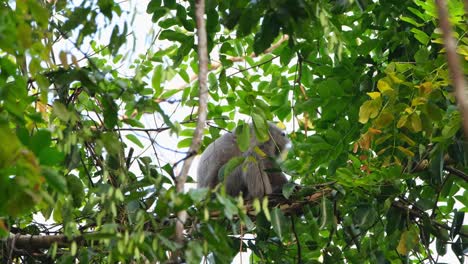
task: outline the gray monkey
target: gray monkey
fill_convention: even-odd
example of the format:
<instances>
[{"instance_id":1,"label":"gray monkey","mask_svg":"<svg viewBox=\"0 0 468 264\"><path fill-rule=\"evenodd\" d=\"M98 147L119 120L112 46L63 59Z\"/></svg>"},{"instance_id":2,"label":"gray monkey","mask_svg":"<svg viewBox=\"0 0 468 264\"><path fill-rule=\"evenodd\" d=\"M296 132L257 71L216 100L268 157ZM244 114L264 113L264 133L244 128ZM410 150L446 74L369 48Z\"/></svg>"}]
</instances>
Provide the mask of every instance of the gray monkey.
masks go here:
<instances>
[{"instance_id":1,"label":"gray monkey","mask_svg":"<svg viewBox=\"0 0 468 264\"><path fill-rule=\"evenodd\" d=\"M274 159L278 158L290 142L284 131L272 123L268 123L269 127L269 134L270 138L265 142L259 143L256 138L252 123L250 127L251 140L249 149L245 152L241 152L237 145L235 132L225 134L210 144L203 153L200 159L197 172L198 178L198 188L206 187L213 188L221 182L218 175L220 169L233 158L238 157L245 157L244 163L235 168L224 180L226 191L229 195L236 196L242 192L244 197L248 199L257 197L261 197L275 192L281 192L283 185L287 182L287 178L275 165Z\"/></svg>"}]
</instances>

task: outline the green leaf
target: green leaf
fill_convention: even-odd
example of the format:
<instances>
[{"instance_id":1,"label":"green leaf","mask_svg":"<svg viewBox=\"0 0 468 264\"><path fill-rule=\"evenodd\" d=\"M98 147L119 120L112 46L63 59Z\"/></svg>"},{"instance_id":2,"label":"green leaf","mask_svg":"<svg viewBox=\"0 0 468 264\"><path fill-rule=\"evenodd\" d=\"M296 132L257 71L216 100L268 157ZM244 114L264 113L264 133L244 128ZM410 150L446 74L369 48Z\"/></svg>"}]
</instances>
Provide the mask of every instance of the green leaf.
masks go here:
<instances>
[{"instance_id":1,"label":"green leaf","mask_svg":"<svg viewBox=\"0 0 468 264\"><path fill-rule=\"evenodd\" d=\"M334 79L328 79L321 82L317 85L317 92L321 98L328 98L332 96L334 97L338 96L342 96L344 91L343 90L341 85Z\"/></svg>"},{"instance_id":2,"label":"green leaf","mask_svg":"<svg viewBox=\"0 0 468 264\"><path fill-rule=\"evenodd\" d=\"M157 23L161 18L167 14L168 10L168 9L160 7L159 8L155 8L153 12L151 13L153 13L152 17L152 21L153 23Z\"/></svg>"},{"instance_id":3,"label":"green leaf","mask_svg":"<svg viewBox=\"0 0 468 264\"><path fill-rule=\"evenodd\" d=\"M61 120L65 122L67 122L69 121L71 117L71 113L68 110L65 105L57 101L55 101L53 105L53 113Z\"/></svg>"},{"instance_id":4,"label":"green leaf","mask_svg":"<svg viewBox=\"0 0 468 264\"><path fill-rule=\"evenodd\" d=\"M107 132L102 134L101 133L100 139L108 153L108 154L113 155L117 155L120 153L121 149L122 143L119 139L119 138L115 132Z\"/></svg>"},{"instance_id":5,"label":"green leaf","mask_svg":"<svg viewBox=\"0 0 468 264\"><path fill-rule=\"evenodd\" d=\"M353 223L363 229L367 229L368 228L374 224L376 220L376 212L374 208L372 206L368 205L361 205L357 207L358 208L354 211L353 218Z\"/></svg>"},{"instance_id":6,"label":"green leaf","mask_svg":"<svg viewBox=\"0 0 468 264\"><path fill-rule=\"evenodd\" d=\"M425 110L426 110L429 117L434 121L441 121L443 117L443 112L436 104L432 102L427 102L429 103L425 104Z\"/></svg>"},{"instance_id":7,"label":"green leaf","mask_svg":"<svg viewBox=\"0 0 468 264\"><path fill-rule=\"evenodd\" d=\"M219 76L219 84L220 88L223 93L223 94L227 94L228 92L227 79L226 74L226 70L224 69L222 69Z\"/></svg>"},{"instance_id":8,"label":"green leaf","mask_svg":"<svg viewBox=\"0 0 468 264\"><path fill-rule=\"evenodd\" d=\"M30 143L31 141L31 150L37 155L45 148L49 146L51 143L51 135L50 131L43 129L41 129L36 132L32 137Z\"/></svg>"},{"instance_id":9,"label":"green leaf","mask_svg":"<svg viewBox=\"0 0 468 264\"><path fill-rule=\"evenodd\" d=\"M142 148L144 148L144 146L138 138L133 134L130 134L126 135L127 140L128 139L139 147Z\"/></svg>"},{"instance_id":10,"label":"green leaf","mask_svg":"<svg viewBox=\"0 0 468 264\"><path fill-rule=\"evenodd\" d=\"M269 136L268 125L266 121L261 115L256 113L252 113L252 117L257 140L260 142L264 142L268 140L269 138Z\"/></svg>"},{"instance_id":11,"label":"green leaf","mask_svg":"<svg viewBox=\"0 0 468 264\"><path fill-rule=\"evenodd\" d=\"M155 12L157 8L161 7L161 0L151 0L148 4L146 11L149 15L150 14Z\"/></svg>"},{"instance_id":12,"label":"green leaf","mask_svg":"<svg viewBox=\"0 0 468 264\"><path fill-rule=\"evenodd\" d=\"M138 120L133 118L124 118L123 120L122 118L122 122L127 124L133 127L142 128L143 128L146 126Z\"/></svg>"},{"instance_id":13,"label":"green leaf","mask_svg":"<svg viewBox=\"0 0 468 264\"><path fill-rule=\"evenodd\" d=\"M64 176L59 174L56 170L47 167L43 167L42 169L42 173L45 178L47 182L52 188L58 192L63 194L67 193L67 183Z\"/></svg>"},{"instance_id":14,"label":"green leaf","mask_svg":"<svg viewBox=\"0 0 468 264\"><path fill-rule=\"evenodd\" d=\"M255 35L254 40L254 44L253 46L255 54L260 54L270 46L274 39L278 36L280 28L280 24L276 19L275 14L269 13L264 18L259 32Z\"/></svg>"},{"instance_id":15,"label":"green leaf","mask_svg":"<svg viewBox=\"0 0 468 264\"><path fill-rule=\"evenodd\" d=\"M209 191L209 189L207 188L199 188L197 189L190 189L190 191L188 192L192 200L196 203L202 202L206 197Z\"/></svg>"},{"instance_id":16,"label":"green leaf","mask_svg":"<svg viewBox=\"0 0 468 264\"><path fill-rule=\"evenodd\" d=\"M162 31L159 37L159 39L163 40L167 40L180 42L182 43L186 40L187 36L185 34L171 30L167 29L169 30L166 30Z\"/></svg>"},{"instance_id":17,"label":"green leaf","mask_svg":"<svg viewBox=\"0 0 468 264\"><path fill-rule=\"evenodd\" d=\"M412 32L414 33L414 37L421 43L424 45L427 45L429 43L430 39L430 38L424 31L414 28L412 28L411 31Z\"/></svg>"},{"instance_id":18,"label":"green leaf","mask_svg":"<svg viewBox=\"0 0 468 264\"><path fill-rule=\"evenodd\" d=\"M176 8L176 1L174 0L164 0L164 6L169 8L174 9Z\"/></svg>"},{"instance_id":19,"label":"green leaf","mask_svg":"<svg viewBox=\"0 0 468 264\"><path fill-rule=\"evenodd\" d=\"M225 181L227 176L231 174L237 167L241 166L244 161L245 161L245 157L233 157L224 165L222 166L218 172L218 178L219 182L223 182Z\"/></svg>"},{"instance_id":20,"label":"green leaf","mask_svg":"<svg viewBox=\"0 0 468 264\"><path fill-rule=\"evenodd\" d=\"M160 96L163 91L163 87L161 85L165 80L164 76L163 67L162 65L158 65L154 68L153 75L151 81L153 89L155 90L154 97L157 98Z\"/></svg>"},{"instance_id":21,"label":"green leaf","mask_svg":"<svg viewBox=\"0 0 468 264\"><path fill-rule=\"evenodd\" d=\"M113 129L116 124L117 124L118 118L117 114L118 108L118 107L114 100L110 95L106 94L104 94L102 100L104 120L104 124L107 129Z\"/></svg>"},{"instance_id":22,"label":"green leaf","mask_svg":"<svg viewBox=\"0 0 468 264\"><path fill-rule=\"evenodd\" d=\"M423 23L419 23L414 20L413 18L404 16L401 16L400 18L401 20L409 23L417 27L421 27L425 25Z\"/></svg>"},{"instance_id":23,"label":"green leaf","mask_svg":"<svg viewBox=\"0 0 468 264\"><path fill-rule=\"evenodd\" d=\"M216 198L217 196L218 201L220 201L220 203L224 205L224 214L228 219L232 219L234 215L237 215L238 213L238 209L236 205L232 203L230 199L217 193Z\"/></svg>"},{"instance_id":24,"label":"green leaf","mask_svg":"<svg viewBox=\"0 0 468 264\"><path fill-rule=\"evenodd\" d=\"M236 133L236 141L239 148L242 152L243 152L247 151L250 146L251 137L250 134L250 125L246 124L242 122L236 128L235 135Z\"/></svg>"},{"instance_id":25,"label":"green leaf","mask_svg":"<svg viewBox=\"0 0 468 264\"><path fill-rule=\"evenodd\" d=\"M289 182L285 184L284 184L282 188L282 192L283 196L288 200L295 191L297 186L295 183Z\"/></svg>"},{"instance_id":26,"label":"green leaf","mask_svg":"<svg viewBox=\"0 0 468 264\"><path fill-rule=\"evenodd\" d=\"M434 151L431 158L429 170L431 176L432 182L438 184L442 182L443 178L444 155L444 153L441 148L440 144L434 148Z\"/></svg>"},{"instance_id":27,"label":"green leaf","mask_svg":"<svg viewBox=\"0 0 468 264\"><path fill-rule=\"evenodd\" d=\"M84 200L85 196L84 186L81 180L76 176L70 173L67 177L67 185L73 200L73 206L78 208L79 206L80 208Z\"/></svg>"},{"instance_id":28,"label":"green leaf","mask_svg":"<svg viewBox=\"0 0 468 264\"><path fill-rule=\"evenodd\" d=\"M459 234L464 222L465 212L461 211L459 211L455 213L453 220L451 229L450 234L452 238L457 236Z\"/></svg>"},{"instance_id":29,"label":"green leaf","mask_svg":"<svg viewBox=\"0 0 468 264\"><path fill-rule=\"evenodd\" d=\"M271 222L273 229L278 236L282 242L285 237L285 236L289 231L288 221L284 214L283 213L280 208L276 207L270 211L271 218Z\"/></svg>"},{"instance_id":30,"label":"green leaf","mask_svg":"<svg viewBox=\"0 0 468 264\"><path fill-rule=\"evenodd\" d=\"M64 160L65 156L63 153L52 147L46 147L41 150L38 156L41 165L50 166L60 166L61 164Z\"/></svg>"},{"instance_id":31,"label":"green leaf","mask_svg":"<svg viewBox=\"0 0 468 264\"><path fill-rule=\"evenodd\" d=\"M180 148L186 148L190 147L190 146L192 142L192 138L186 138L182 139L182 140L178 142L177 147Z\"/></svg>"},{"instance_id":32,"label":"green leaf","mask_svg":"<svg viewBox=\"0 0 468 264\"><path fill-rule=\"evenodd\" d=\"M447 245L446 241L443 240L439 238L436 238L436 247L437 253L443 256L447 253Z\"/></svg>"}]
</instances>

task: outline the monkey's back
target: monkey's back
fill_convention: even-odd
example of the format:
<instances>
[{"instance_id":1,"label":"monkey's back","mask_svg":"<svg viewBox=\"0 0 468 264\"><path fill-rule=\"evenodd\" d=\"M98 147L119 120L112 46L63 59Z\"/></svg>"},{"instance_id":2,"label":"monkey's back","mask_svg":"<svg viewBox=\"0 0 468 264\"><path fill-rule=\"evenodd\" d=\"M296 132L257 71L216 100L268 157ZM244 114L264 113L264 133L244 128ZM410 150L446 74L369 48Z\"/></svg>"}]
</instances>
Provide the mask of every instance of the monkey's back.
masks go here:
<instances>
[{"instance_id":1,"label":"monkey's back","mask_svg":"<svg viewBox=\"0 0 468 264\"><path fill-rule=\"evenodd\" d=\"M222 136L214 141L206 148L201 157L198 165L197 174L197 184L199 188L204 187L208 187L212 188L216 186L219 182L218 176L218 172L222 166L226 164L231 158L238 156L242 154L239 149L236 142L236 138L234 133L227 133Z\"/></svg>"}]
</instances>

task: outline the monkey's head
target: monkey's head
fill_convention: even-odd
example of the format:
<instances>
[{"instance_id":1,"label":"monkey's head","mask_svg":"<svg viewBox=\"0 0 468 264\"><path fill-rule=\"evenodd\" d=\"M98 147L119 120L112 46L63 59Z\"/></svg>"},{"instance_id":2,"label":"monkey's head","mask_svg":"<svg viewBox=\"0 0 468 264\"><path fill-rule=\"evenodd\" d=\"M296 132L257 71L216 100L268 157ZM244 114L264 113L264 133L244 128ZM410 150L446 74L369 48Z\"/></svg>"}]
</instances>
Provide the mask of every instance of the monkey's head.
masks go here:
<instances>
[{"instance_id":1,"label":"monkey's head","mask_svg":"<svg viewBox=\"0 0 468 264\"><path fill-rule=\"evenodd\" d=\"M270 137L268 141L262 144L263 149L268 155L273 156L276 158L280 157L282 153L288 149L290 145L290 141L286 134L286 131L278 127L276 124L269 122L269 133Z\"/></svg>"}]
</instances>

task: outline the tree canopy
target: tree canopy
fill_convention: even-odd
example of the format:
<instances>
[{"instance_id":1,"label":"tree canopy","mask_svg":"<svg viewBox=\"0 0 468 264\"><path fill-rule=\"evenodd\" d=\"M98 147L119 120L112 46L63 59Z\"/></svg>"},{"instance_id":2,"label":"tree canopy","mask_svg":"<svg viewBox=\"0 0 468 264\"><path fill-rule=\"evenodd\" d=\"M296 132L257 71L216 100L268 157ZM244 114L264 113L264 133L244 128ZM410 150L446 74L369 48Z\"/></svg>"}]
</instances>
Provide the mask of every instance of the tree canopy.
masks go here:
<instances>
[{"instance_id":1,"label":"tree canopy","mask_svg":"<svg viewBox=\"0 0 468 264\"><path fill-rule=\"evenodd\" d=\"M99 262L144 262L230 263L238 253L250 250L250 261L257 263L435 263L449 253L462 264L468 249L468 228L466 224L468 169L468 117L466 77L468 73L468 7L460 0L339 0L277 0L145 1L147 17L151 17L152 31L143 33L136 22L141 1L81 0L18 1L2 0L0 4L0 257L1 263L22 262L94 263ZM300 188L290 183L283 188L283 196L250 201L227 196L222 185L212 190L182 188L197 180L195 174L185 178L191 159L219 136L245 123L254 123L257 138L268 138L267 120L286 126L293 146L280 166ZM239 148L245 148L249 141L249 129L238 132ZM135 49L136 38L146 36L144 49ZM205 106L201 94L209 96Z\"/></svg>"}]
</instances>

